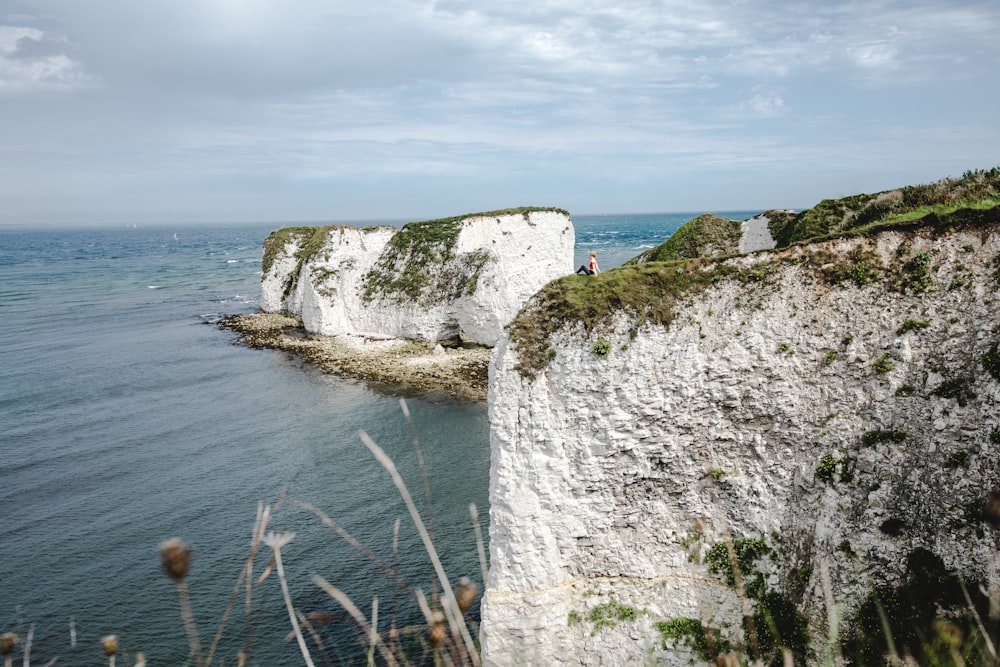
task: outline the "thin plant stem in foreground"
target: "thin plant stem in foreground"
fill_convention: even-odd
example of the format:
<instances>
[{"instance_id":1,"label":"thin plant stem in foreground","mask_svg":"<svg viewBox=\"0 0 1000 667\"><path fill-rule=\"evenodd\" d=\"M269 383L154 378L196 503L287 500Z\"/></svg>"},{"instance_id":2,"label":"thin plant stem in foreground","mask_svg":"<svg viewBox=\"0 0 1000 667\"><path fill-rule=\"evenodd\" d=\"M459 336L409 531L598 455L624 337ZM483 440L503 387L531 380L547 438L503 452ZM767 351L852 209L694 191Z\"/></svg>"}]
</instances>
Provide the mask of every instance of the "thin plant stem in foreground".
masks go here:
<instances>
[{"instance_id":1,"label":"thin plant stem in foreground","mask_svg":"<svg viewBox=\"0 0 1000 667\"><path fill-rule=\"evenodd\" d=\"M373 638L376 646L390 667L397 667L399 663L395 659L385 646L375 629L369 626L368 621L349 597L338 588L334 586L318 575L313 575L312 579L313 583L323 590L333 599L343 607L365 633Z\"/></svg>"},{"instance_id":2,"label":"thin plant stem in foreground","mask_svg":"<svg viewBox=\"0 0 1000 667\"><path fill-rule=\"evenodd\" d=\"M191 546L176 537L166 541L160 545L160 551L163 568L170 578L174 580L178 594L182 617L192 656L196 667L203 667L200 643L185 580L190 566L191 554Z\"/></svg>"},{"instance_id":3,"label":"thin plant stem in foreground","mask_svg":"<svg viewBox=\"0 0 1000 667\"><path fill-rule=\"evenodd\" d=\"M359 435L364 443L382 466L387 470L405 503L431 560L445 594L442 605L446 612L454 635L460 634L472 663L478 667L480 661L470 634L458 607L454 593L446 575L433 543L408 490L394 463L365 431L361 431Z\"/></svg>"},{"instance_id":4,"label":"thin plant stem in foreground","mask_svg":"<svg viewBox=\"0 0 1000 667\"><path fill-rule=\"evenodd\" d=\"M281 554L281 548L293 539L295 533L285 532L278 534L269 531L264 538L263 542L273 550L275 562L281 588L291 624L304 659L308 667L315 667L300 629L295 614L283 569Z\"/></svg>"},{"instance_id":5,"label":"thin plant stem in foreground","mask_svg":"<svg viewBox=\"0 0 1000 667\"><path fill-rule=\"evenodd\" d=\"M469 507L471 516L475 530L478 554L480 563L483 587L487 585L488 568L482 531L478 516L478 510L475 503L470 503Z\"/></svg>"}]
</instances>

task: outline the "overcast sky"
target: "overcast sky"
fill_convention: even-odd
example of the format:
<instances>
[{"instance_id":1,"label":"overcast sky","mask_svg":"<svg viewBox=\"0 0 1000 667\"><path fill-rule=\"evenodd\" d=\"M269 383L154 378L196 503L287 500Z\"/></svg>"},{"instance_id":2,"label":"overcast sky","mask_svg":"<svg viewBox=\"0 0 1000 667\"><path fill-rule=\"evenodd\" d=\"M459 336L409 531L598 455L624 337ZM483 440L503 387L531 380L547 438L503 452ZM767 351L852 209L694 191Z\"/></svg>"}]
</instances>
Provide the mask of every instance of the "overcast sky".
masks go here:
<instances>
[{"instance_id":1,"label":"overcast sky","mask_svg":"<svg viewBox=\"0 0 1000 667\"><path fill-rule=\"evenodd\" d=\"M923 182L1000 164L1000 6L997 0L888 1L648 0L0 0L0 224L315 221L400 218L414 220L523 205L559 206L575 213L703 211L808 207L823 199Z\"/></svg>"}]
</instances>

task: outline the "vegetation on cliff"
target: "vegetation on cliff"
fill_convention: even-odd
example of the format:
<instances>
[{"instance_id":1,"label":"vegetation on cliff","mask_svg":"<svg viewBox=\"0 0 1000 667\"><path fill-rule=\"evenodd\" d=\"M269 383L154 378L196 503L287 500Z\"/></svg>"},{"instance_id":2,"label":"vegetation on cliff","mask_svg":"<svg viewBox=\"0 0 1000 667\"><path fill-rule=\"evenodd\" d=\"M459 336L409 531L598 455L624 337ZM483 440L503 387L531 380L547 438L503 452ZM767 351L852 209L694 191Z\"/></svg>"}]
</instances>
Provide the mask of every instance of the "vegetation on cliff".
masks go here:
<instances>
[{"instance_id":1,"label":"vegetation on cliff","mask_svg":"<svg viewBox=\"0 0 1000 667\"><path fill-rule=\"evenodd\" d=\"M477 288L479 272L492 257L487 250L479 250L456 257L455 246L464 222L470 218L528 214L537 211L556 211L569 215L561 209L533 207L520 207L406 224L392 237L376 262L364 275L361 282L362 298L367 302L383 299L395 304L412 303L427 306L473 294Z\"/></svg>"},{"instance_id":2,"label":"vegetation on cliff","mask_svg":"<svg viewBox=\"0 0 1000 667\"><path fill-rule=\"evenodd\" d=\"M963 208L988 208L1000 204L1000 166L987 170L966 171L961 178L945 178L933 183L909 186L872 194L861 194L839 199L828 199L791 217L782 227L770 230L779 248L803 241L820 239L848 232L922 218L932 213L950 213Z\"/></svg>"},{"instance_id":3,"label":"vegetation on cliff","mask_svg":"<svg viewBox=\"0 0 1000 667\"><path fill-rule=\"evenodd\" d=\"M702 257L730 255L738 253L741 233L741 222L709 213L701 215L684 224L665 242L640 254L626 263L630 264L669 261Z\"/></svg>"},{"instance_id":4,"label":"vegetation on cliff","mask_svg":"<svg viewBox=\"0 0 1000 667\"><path fill-rule=\"evenodd\" d=\"M587 332L610 323L615 314L624 314L632 320L636 329L643 324L670 325L680 305L714 284L730 279L746 283L767 283L779 268L790 263L808 268L816 279L831 285L851 284L862 286L885 280L893 290L919 293L932 288L928 253L900 256L899 261L888 265L868 245L859 245L845 255L836 255L818 245L807 245L756 257L752 263L733 257L703 258L625 265L594 276L567 276L549 283L533 297L509 326L510 337L517 347L519 358L518 368L524 377L532 377L546 366L555 354L551 344L551 335L562 329L580 326ZM927 211L921 218L891 217L838 235L863 237L890 230L909 232L925 230L935 234L959 227L981 228L1000 224L1000 201L984 199L969 207L955 209L950 205Z\"/></svg>"}]
</instances>

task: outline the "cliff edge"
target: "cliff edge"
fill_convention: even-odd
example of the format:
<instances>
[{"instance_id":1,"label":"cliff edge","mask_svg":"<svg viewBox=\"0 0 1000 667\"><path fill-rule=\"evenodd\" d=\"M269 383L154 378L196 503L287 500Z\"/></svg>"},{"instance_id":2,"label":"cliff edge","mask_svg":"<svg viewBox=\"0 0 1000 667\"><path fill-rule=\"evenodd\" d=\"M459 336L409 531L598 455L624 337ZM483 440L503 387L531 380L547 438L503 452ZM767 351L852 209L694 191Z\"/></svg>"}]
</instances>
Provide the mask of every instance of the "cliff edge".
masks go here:
<instances>
[{"instance_id":1,"label":"cliff edge","mask_svg":"<svg viewBox=\"0 0 1000 667\"><path fill-rule=\"evenodd\" d=\"M265 242L261 308L266 312L281 312L300 317L306 332L380 339L404 339L425 342L449 341L492 346L527 299L550 280L571 273L575 235L568 213L560 209L518 208L408 224L401 229L386 226L361 228L345 226L282 229L272 233Z\"/></svg>"},{"instance_id":2,"label":"cliff edge","mask_svg":"<svg viewBox=\"0 0 1000 667\"><path fill-rule=\"evenodd\" d=\"M524 308L495 347L488 380L491 435L491 571L483 604L482 645L487 664L709 664L728 653L780 665L786 651L799 664L825 663L840 654L853 664L883 664L888 626L898 654L931 651L935 618L955 629L952 645L971 659L986 646L975 617L992 628L1000 601L1000 207L934 213L869 230L836 228L841 237L802 243L821 218L805 216L799 228L781 221L772 232L784 248L725 258L639 263L592 276L568 276L547 285ZM861 207L890 207L894 197L865 199ZM858 220L837 210L822 220Z\"/></svg>"}]
</instances>

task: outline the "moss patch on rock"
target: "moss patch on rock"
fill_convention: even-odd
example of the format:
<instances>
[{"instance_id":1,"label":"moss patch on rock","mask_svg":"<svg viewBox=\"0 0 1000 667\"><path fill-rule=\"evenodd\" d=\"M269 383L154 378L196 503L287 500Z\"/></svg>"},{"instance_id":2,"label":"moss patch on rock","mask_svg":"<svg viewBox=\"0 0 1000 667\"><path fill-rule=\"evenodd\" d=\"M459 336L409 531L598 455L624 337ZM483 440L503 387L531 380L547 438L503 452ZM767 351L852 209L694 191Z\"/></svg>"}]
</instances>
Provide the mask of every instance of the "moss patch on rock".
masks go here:
<instances>
[{"instance_id":1,"label":"moss patch on rock","mask_svg":"<svg viewBox=\"0 0 1000 667\"><path fill-rule=\"evenodd\" d=\"M425 307L471 295L477 289L479 273L492 257L487 250L479 250L457 257L455 251L455 246L464 221L476 217L499 217L505 215L525 215L537 211L554 211L569 215L561 209L521 207L406 224L392 237L376 262L362 277L361 294L365 302L384 300L394 304L415 303Z\"/></svg>"}]
</instances>

